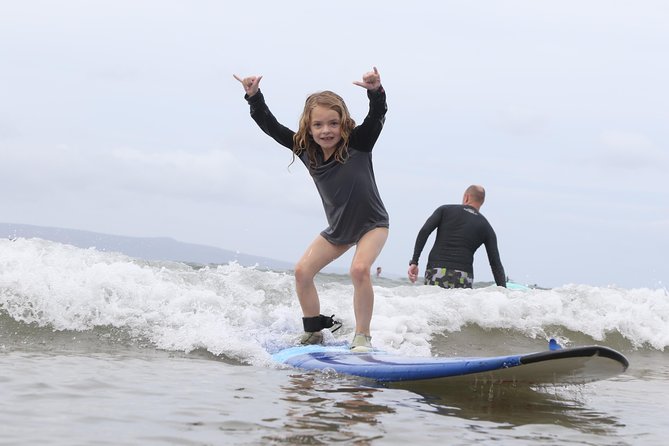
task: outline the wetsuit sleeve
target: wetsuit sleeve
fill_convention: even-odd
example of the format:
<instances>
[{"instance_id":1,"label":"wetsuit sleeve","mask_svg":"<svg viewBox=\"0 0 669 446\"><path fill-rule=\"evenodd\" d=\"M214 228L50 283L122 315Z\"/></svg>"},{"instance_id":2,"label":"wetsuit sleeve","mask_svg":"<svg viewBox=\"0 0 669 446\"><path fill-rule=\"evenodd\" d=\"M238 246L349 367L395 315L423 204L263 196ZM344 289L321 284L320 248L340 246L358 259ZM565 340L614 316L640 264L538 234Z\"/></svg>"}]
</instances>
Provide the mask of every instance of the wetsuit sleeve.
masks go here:
<instances>
[{"instance_id":1,"label":"wetsuit sleeve","mask_svg":"<svg viewBox=\"0 0 669 446\"><path fill-rule=\"evenodd\" d=\"M506 276L500 257L498 248L496 235L493 229L489 225L488 235L486 238L485 245L488 258L496 285L506 287Z\"/></svg>"},{"instance_id":2,"label":"wetsuit sleeve","mask_svg":"<svg viewBox=\"0 0 669 446\"><path fill-rule=\"evenodd\" d=\"M292 150L293 146L293 138L294 132L286 127L280 124L270 111L265 101L262 93L259 91L251 97L244 96L250 106L250 114L253 119L261 129L265 133L271 137L280 144Z\"/></svg>"},{"instance_id":3,"label":"wetsuit sleeve","mask_svg":"<svg viewBox=\"0 0 669 446\"><path fill-rule=\"evenodd\" d=\"M349 144L357 150L365 152L371 152L380 134L384 124L387 111L386 94L382 85L377 90L373 91L368 90L367 93L369 100L369 111L362 124L358 126L353 130Z\"/></svg>"},{"instance_id":4,"label":"wetsuit sleeve","mask_svg":"<svg viewBox=\"0 0 669 446\"><path fill-rule=\"evenodd\" d=\"M442 214L441 206L428 218L422 228L420 229L416 239L414 251L410 264L418 264L418 260L428 238L433 231L439 226L441 220Z\"/></svg>"}]
</instances>

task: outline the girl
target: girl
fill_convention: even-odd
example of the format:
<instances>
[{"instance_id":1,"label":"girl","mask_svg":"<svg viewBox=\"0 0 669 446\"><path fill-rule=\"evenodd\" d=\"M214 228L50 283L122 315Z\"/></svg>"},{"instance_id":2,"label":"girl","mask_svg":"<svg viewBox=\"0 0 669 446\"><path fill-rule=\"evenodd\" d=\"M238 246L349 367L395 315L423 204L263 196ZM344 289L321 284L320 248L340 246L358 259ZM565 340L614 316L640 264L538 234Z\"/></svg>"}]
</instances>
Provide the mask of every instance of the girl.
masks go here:
<instances>
[{"instance_id":1,"label":"girl","mask_svg":"<svg viewBox=\"0 0 669 446\"><path fill-rule=\"evenodd\" d=\"M353 83L366 89L369 100L369 112L361 125L356 126L342 98L331 91L316 92L307 98L296 133L281 125L271 113L258 87L262 76L240 77L233 75L243 86L252 117L261 129L280 144L292 150L294 160L297 156L308 169L322 200L328 225L312 242L295 267L296 290L303 313L304 333L299 341L303 344L322 343L322 329L334 326L338 322L320 313L320 304L314 281L315 274L355 245L356 249L350 268L350 274L354 288L354 311L356 322L355 335L350 347L354 351L371 351L370 328L374 299L370 270L388 238L389 218L378 191L373 170L371 151L382 130L387 109L385 92L382 86L376 66L372 71L364 74L362 80Z\"/></svg>"}]
</instances>

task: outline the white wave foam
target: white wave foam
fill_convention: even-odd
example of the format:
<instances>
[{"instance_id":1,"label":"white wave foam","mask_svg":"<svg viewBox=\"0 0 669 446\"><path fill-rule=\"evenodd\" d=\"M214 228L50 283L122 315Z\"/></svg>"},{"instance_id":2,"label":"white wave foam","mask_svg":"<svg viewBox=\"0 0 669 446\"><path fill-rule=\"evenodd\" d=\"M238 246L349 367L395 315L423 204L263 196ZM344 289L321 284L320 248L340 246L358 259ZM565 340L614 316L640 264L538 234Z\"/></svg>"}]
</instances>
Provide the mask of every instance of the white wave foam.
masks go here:
<instances>
[{"instance_id":1,"label":"white wave foam","mask_svg":"<svg viewBox=\"0 0 669 446\"><path fill-rule=\"evenodd\" d=\"M103 326L117 327L148 340L160 349L186 351L202 348L211 352L257 363L269 361L268 351L290 344L301 330L301 314L295 293L293 275L247 268L233 264L198 269L179 263L142 261L119 254L79 248L37 239L18 239L14 241L0 240L0 307L16 320L64 330L84 331ZM556 326L601 340L612 334L619 334L635 346L649 346L660 351L669 345L669 301L664 290L605 288L575 285L549 290L514 291L493 287L470 290L452 290L407 284L393 287L375 286L375 308L372 326L374 343L377 347L412 355L429 355L432 335L460 331L470 324L486 329L511 329L531 338L548 338ZM318 285L323 314L335 314L344 321L343 335L348 338L354 325L352 305L353 287L346 281L327 280Z\"/></svg>"}]
</instances>

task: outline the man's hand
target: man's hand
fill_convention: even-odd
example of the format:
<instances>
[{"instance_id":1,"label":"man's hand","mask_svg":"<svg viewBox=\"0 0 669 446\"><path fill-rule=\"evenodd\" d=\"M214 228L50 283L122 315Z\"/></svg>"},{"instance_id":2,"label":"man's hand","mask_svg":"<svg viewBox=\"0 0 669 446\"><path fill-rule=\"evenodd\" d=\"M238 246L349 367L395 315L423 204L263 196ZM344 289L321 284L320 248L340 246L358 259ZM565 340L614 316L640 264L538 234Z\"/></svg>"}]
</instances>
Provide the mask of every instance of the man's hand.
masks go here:
<instances>
[{"instance_id":1,"label":"man's hand","mask_svg":"<svg viewBox=\"0 0 669 446\"><path fill-rule=\"evenodd\" d=\"M408 277L411 282L414 283L416 282L419 272L419 268L417 264L413 264L409 266L408 273Z\"/></svg>"}]
</instances>

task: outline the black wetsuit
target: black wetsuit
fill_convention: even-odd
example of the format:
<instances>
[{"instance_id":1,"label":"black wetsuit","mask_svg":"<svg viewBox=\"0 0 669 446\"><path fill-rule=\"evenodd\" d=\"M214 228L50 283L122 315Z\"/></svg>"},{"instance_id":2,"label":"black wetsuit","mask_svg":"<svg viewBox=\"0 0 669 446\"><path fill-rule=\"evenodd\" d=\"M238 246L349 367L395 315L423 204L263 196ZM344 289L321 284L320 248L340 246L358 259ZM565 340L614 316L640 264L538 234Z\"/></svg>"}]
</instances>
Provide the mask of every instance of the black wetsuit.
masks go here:
<instances>
[{"instance_id":1,"label":"black wetsuit","mask_svg":"<svg viewBox=\"0 0 669 446\"><path fill-rule=\"evenodd\" d=\"M419 257L430 234L437 228L437 233L434 245L430 252L426 268L444 268L463 271L473 276L473 259L475 251L484 243L495 281L498 286L506 286L506 279L504 269L500 259L495 232L485 217L472 207L464 205L442 205L433 212L419 232L415 244L414 253L410 263L418 264Z\"/></svg>"},{"instance_id":2,"label":"black wetsuit","mask_svg":"<svg viewBox=\"0 0 669 446\"><path fill-rule=\"evenodd\" d=\"M324 161L322 150L316 151L316 167L310 167L306 150L302 151L299 157L307 167L321 197L327 220L329 226L321 232L322 236L331 243L339 245L357 243L367 231L379 227L389 227L389 217L378 191L373 170L371 152L384 124L387 109L385 92L381 86L377 91L368 91L370 109L365 120L353 130L349 138L348 155L344 163L337 162L334 156ZM259 91L251 97L245 96L250 106L251 116L262 130L282 145L292 150L294 132L277 121L266 104L262 93Z\"/></svg>"}]
</instances>

